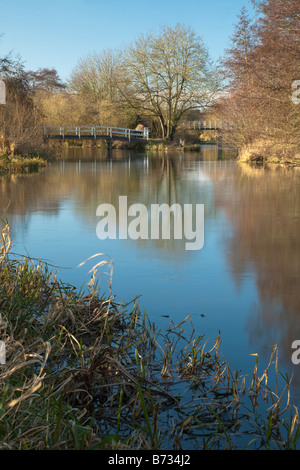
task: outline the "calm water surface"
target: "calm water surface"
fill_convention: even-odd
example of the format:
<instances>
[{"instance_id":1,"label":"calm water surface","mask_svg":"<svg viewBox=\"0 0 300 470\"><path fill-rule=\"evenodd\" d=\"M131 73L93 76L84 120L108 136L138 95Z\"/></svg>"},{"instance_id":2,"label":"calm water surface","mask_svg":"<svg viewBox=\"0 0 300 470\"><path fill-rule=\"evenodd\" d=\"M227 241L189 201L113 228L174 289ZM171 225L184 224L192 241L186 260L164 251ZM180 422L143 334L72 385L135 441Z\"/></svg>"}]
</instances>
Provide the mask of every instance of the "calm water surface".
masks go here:
<instances>
[{"instance_id":1,"label":"calm water surface","mask_svg":"<svg viewBox=\"0 0 300 470\"><path fill-rule=\"evenodd\" d=\"M252 371L255 360L251 353L259 353L262 367L269 360L272 345L279 344L280 370L294 375L293 395L299 404L300 367L292 364L292 342L300 337L300 240L300 171L296 169L265 169L239 165L230 158L230 152L221 152L215 147L205 146L200 154L140 154L114 150L112 160L104 151L91 149L68 149L62 159L38 174L1 177L0 182L0 204L2 211L6 211L12 231L14 252L44 259L60 267L58 271L61 279L79 287L89 281L92 261L79 268L80 263L96 253L106 253L101 259L114 260L112 290L118 301L128 301L140 294L140 305L146 309L151 320L165 329L172 319L177 324L191 314L195 330L213 342L220 330L222 340L221 349L233 369L241 369L245 372ZM118 207L119 195L128 195L128 204L141 203L148 207L153 203L205 204L205 241L200 251L185 251L185 240L99 240L96 235L97 222L96 209L99 204L110 203ZM102 274L101 279L103 289L108 292L108 275Z\"/></svg>"}]
</instances>

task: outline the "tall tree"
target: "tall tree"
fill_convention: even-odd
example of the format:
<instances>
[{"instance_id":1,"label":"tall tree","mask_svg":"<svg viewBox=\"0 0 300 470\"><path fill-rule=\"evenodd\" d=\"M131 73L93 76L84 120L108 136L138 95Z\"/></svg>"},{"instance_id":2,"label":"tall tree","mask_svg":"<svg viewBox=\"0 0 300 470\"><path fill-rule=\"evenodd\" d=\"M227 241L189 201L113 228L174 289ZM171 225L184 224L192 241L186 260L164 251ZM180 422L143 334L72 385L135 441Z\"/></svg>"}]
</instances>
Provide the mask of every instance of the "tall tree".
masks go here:
<instances>
[{"instance_id":1,"label":"tall tree","mask_svg":"<svg viewBox=\"0 0 300 470\"><path fill-rule=\"evenodd\" d=\"M30 85L34 91L41 90L49 92L63 91L66 87L66 84L63 83L56 70L57 69L41 68L36 71L30 71L26 72L26 76L28 81Z\"/></svg>"},{"instance_id":2,"label":"tall tree","mask_svg":"<svg viewBox=\"0 0 300 470\"><path fill-rule=\"evenodd\" d=\"M87 57L81 58L72 73L68 82L69 87L69 91L88 107L89 111L84 117L84 121L89 120L89 123L94 122L104 125L115 125L128 127L132 120L132 112L124 105L124 101L120 94L117 84L117 76L121 74L119 53L108 49L88 55Z\"/></svg>"},{"instance_id":3,"label":"tall tree","mask_svg":"<svg viewBox=\"0 0 300 470\"><path fill-rule=\"evenodd\" d=\"M231 87L248 83L249 85L251 74L251 58L257 39L256 35L257 31L256 27L249 15L245 7L243 7L240 14L238 17L238 22L235 26L234 33L231 38L231 48L226 50L226 54L222 62L223 65L226 69L226 74L225 78Z\"/></svg>"},{"instance_id":4,"label":"tall tree","mask_svg":"<svg viewBox=\"0 0 300 470\"><path fill-rule=\"evenodd\" d=\"M98 53L94 53L85 58L80 59L72 73L69 82L69 86L70 90L82 96L86 99L99 103L105 100L111 101L112 102L117 99L116 76L118 72L119 62L118 54L109 49Z\"/></svg>"},{"instance_id":5,"label":"tall tree","mask_svg":"<svg viewBox=\"0 0 300 470\"><path fill-rule=\"evenodd\" d=\"M6 91L6 104L0 107L0 134L4 140L12 146L11 149L19 149L26 144L27 145L38 132L36 127L39 121L40 116L39 112L34 103L33 98L33 94L28 81L26 72L23 63L19 57L14 58L10 55L0 58L0 79L4 80Z\"/></svg>"},{"instance_id":6,"label":"tall tree","mask_svg":"<svg viewBox=\"0 0 300 470\"><path fill-rule=\"evenodd\" d=\"M211 105L215 95L220 88L220 80L201 38L189 27L178 24L173 28L164 25L157 35L152 34L142 35L122 54L122 72L119 76L118 85L122 95L132 107L147 115L158 120L160 124L162 137L172 139L182 116L190 110L202 108Z\"/></svg>"},{"instance_id":7,"label":"tall tree","mask_svg":"<svg viewBox=\"0 0 300 470\"><path fill-rule=\"evenodd\" d=\"M300 107L295 105L292 101L292 85L294 81L300 79L300 7L299 0L252 0L256 13L255 21L251 21L244 10L241 15L232 40L232 46L226 53L223 63L225 76L229 77L229 87L227 96L223 103L223 115L237 123L236 132L232 134L236 139L236 145L246 145L260 142L262 146L268 144L273 154L276 152L275 143L281 153L299 152L300 128Z\"/></svg>"}]
</instances>

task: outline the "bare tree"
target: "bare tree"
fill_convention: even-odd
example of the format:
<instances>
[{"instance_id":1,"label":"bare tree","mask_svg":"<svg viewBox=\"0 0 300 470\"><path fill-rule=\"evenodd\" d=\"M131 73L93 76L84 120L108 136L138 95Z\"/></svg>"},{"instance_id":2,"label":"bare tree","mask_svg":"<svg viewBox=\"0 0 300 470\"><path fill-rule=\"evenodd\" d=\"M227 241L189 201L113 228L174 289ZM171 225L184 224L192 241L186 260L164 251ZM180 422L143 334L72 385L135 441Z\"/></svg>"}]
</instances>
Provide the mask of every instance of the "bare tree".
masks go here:
<instances>
[{"instance_id":1,"label":"bare tree","mask_svg":"<svg viewBox=\"0 0 300 470\"><path fill-rule=\"evenodd\" d=\"M19 151L27 146L31 142L36 140L39 133L37 127L39 123L40 113L34 103L32 91L29 84L24 66L20 58L14 58L10 55L0 58L0 78L4 81L6 90L6 104L0 107L0 133L2 141L7 143L6 148L3 148L2 151L13 152L17 150Z\"/></svg>"},{"instance_id":2,"label":"bare tree","mask_svg":"<svg viewBox=\"0 0 300 470\"><path fill-rule=\"evenodd\" d=\"M189 27L178 24L173 28L166 26L162 27L158 35L150 34L140 36L122 55L122 72L119 76L118 85L122 95L131 106L141 112L158 120L160 124L162 137L172 139L180 120L184 114L191 110L209 106L220 87L220 80L201 38Z\"/></svg>"},{"instance_id":3,"label":"bare tree","mask_svg":"<svg viewBox=\"0 0 300 470\"><path fill-rule=\"evenodd\" d=\"M77 96L78 102L82 101L87 105L92 112L93 121L103 125L116 125L128 127L131 122L135 122L136 119L121 95L117 83L117 77L121 77L120 62L120 53L108 49L100 52L91 54L84 58L80 59L77 65L73 71L68 82L70 92ZM86 118L89 118L87 113Z\"/></svg>"},{"instance_id":4,"label":"bare tree","mask_svg":"<svg viewBox=\"0 0 300 470\"><path fill-rule=\"evenodd\" d=\"M85 58L80 59L72 73L69 82L69 86L70 90L84 97L89 100L100 103L105 100L113 102L117 98L116 77L118 70L119 58L118 54L109 49L101 52L91 54Z\"/></svg>"},{"instance_id":5,"label":"bare tree","mask_svg":"<svg viewBox=\"0 0 300 470\"><path fill-rule=\"evenodd\" d=\"M232 46L226 53L223 63L225 77L229 79L228 96L223 100L222 107L224 118L235 122L237 126L228 138L233 140L239 146L261 147L261 154L268 153L264 147L268 145L269 150L275 157L277 151L279 158L292 152L299 153L300 123L299 107L292 102L292 83L300 78L300 15L299 0L251 0L257 13L252 22L243 10L240 16L232 42Z\"/></svg>"},{"instance_id":6,"label":"bare tree","mask_svg":"<svg viewBox=\"0 0 300 470\"><path fill-rule=\"evenodd\" d=\"M26 72L26 77L31 87L34 91L46 91L51 93L64 90L66 88L66 84L63 83L56 70L57 69L41 68L36 71L30 71Z\"/></svg>"}]
</instances>

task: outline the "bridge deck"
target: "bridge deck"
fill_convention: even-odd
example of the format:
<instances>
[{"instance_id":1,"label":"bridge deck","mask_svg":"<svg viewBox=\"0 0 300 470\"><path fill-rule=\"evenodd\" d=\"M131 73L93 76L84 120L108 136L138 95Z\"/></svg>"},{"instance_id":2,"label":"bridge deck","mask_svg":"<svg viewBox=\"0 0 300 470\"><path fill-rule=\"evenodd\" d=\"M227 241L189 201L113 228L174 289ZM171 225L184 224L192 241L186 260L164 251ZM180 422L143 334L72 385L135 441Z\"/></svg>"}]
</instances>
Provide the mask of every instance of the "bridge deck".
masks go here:
<instances>
[{"instance_id":1,"label":"bridge deck","mask_svg":"<svg viewBox=\"0 0 300 470\"><path fill-rule=\"evenodd\" d=\"M215 130L219 131L232 128L233 127L232 123L220 121L187 121L183 124L185 128L197 130Z\"/></svg>"},{"instance_id":2,"label":"bridge deck","mask_svg":"<svg viewBox=\"0 0 300 470\"><path fill-rule=\"evenodd\" d=\"M149 140L149 129L145 128L141 130L114 127L94 126L63 127L59 126L44 126L44 139L74 140L91 139L97 140L101 139L106 140L124 140L129 141L139 139Z\"/></svg>"},{"instance_id":3,"label":"bridge deck","mask_svg":"<svg viewBox=\"0 0 300 470\"><path fill-rule=\"evenodd\" d=\"M110 142L113 140L123 140L130 141L139 139L144 140L149 140L149 136L150 132L149 128L144 128L141 130L125 128L101 126L46 126L43 128L45 140L51 139L64 140L97 140L102 139ZM232 125L219 121L188 121L182 124L185 128L201 130L213 130L218 131L219 135L221 135L223 129L227 129Z\"/></svg>"}]
</instances>

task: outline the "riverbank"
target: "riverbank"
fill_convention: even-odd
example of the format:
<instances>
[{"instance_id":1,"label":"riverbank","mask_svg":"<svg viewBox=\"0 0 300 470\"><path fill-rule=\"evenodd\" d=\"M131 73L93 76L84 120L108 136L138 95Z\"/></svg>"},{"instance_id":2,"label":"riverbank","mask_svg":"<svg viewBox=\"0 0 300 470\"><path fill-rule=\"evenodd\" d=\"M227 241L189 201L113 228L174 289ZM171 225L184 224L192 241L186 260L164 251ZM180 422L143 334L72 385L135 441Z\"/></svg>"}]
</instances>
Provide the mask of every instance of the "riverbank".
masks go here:
<instances>
[{"instance_id":1,"label":"riverbank","mask_svg":"<svg viewBox=\"0 0 300 470\"><path fill-rule=\"evenodd\" d=\"M297 146L286 143L263 140L258 140L251 144L240 149L238 158L238 162L242 163L263 164L271 164L293 166L300 166L300 154L299 149Z\"/></svg>"},{"instance_id":2,"label":"riverbank","mask_svg":"<svg viewBox=\"0 0 300 470\"><path fill-rule=\"evenodd\" d=\"M47 165L47 160L40 157L34 156L22 157L24 156L10 156L6 154L0 156L0 174L15 173L24 173L35 172Z\"/></svg>"},{"instance_id":3,"label":"riverbank","mask_svg":"<svg viewBox=\"0 0 300 470\"><path fill-rule=\"evenodd\" d=\"M245 375L230 370L230 366L220 352L221 336L217 337L214 344L208 347L203 336L195 334L190 316L176 326L172 321L166 332L159 332L146 314L142 314L136 301L126 304L118 303L112 295L103 296L98 283L100 276L99 269L106 264L105 260L96 262L86 292L61 282L54 271L44 263L26 258L16 259L10 251L12 244L9 225L5 224L1 232L0 259L0 296L1 300L0 335L6 350L6 363L0 366L0 449L140 449L233 449L246 448L269 449L295 449L300 435L300 424L297 411L283 399L290 392L288 379L283 381L285 392L281 396L279 374L276 392L268 387L277 371L277 349L274 348L268 367L259 373L258 358L254 359L254 370Z\"/></svg>"},{"instance_id":4,"label":"riverbank","mask_svg":"<svg viewBox=\"0 0 300 470\"><path fill-rule=\"evenodd\" d=\"M52 161L55 157L56 152L52 151L44 144L38 141L33 141L33 144L19 145L0 134L0 175L12 173L25 173L36 172L47 165L49 161Z\"/></svg>"},{"instance_id":5,"label":"riverbank","mask_svg":"<svg viewBox=\"0 0 300 470\"><path fill-rule=\"evenodd\" d=\"M13 173L29 173L36 172L47 166L49 162L51 162L58 158L57 152L45 148L45 149L34 151L27 153L22 154L18 153L14 153L10 154L6 153L0 154L0 175L8 174Z\"/></svg>"},{"instance_id":6,"label":"riverbank","mask_svg":"<svg viewBox=\"0 0 300 470\"><path fill-rule=\"evenodd\" d=\"M147 142L145 146L145 151L151 152L152 151L163 151L167 152L176 150L174 151L201 152L201 146L206 145L217 145L217 142L213 141L199 141L201 140L195 142L187 143L183 140L180 142L177 141L171 142L160 140L152 140Z\"/></svg>"},{"instance_id":7,"label":"riverbank","mask_svg":"<svg viewBox=\"0 0 300 470\"><path fill-rule=\"evenodd\" d=\"M122 141L114 140L112 144L112 149L131 150L141 152L165 152L176 151L201 152L201 145L217 145L217 142L213 140L209 141L202 141L198 140L194 142L190 142L185 143L185 141L168 141L161 139L151 139L148 141ZM76 147L83 148L90 148L107 149L107 143L104 141L92 141L82 140L70 141L66 140L64 141L53 141L50 148L72 148Z\"/></svg>"},{"instance_id":8,"label":"riverbank","mask_svg":"<svg viewBox=\"0 0 300 470\"><path fill-rule=\"evenodd\" d=\"M70 147L107 149L107 145L104 141L96 142L82 141L72 141L54 142L42 149L25 154L15 153L10 154L6 153L0 155L0 175L15 173L29 173L36 172L47 166L49 162L53 161L58 158L63 148ZM300 154L296 152L294 148L290 148L279 144L274 145L258 142L252 145L244 147L238 152L237 161L239 163L262 165L266 164L273 165L300 167ZM174 142L170 142L159 139L153 139L147 142L133 141L135 142L114 141L111 149L122 150L130 150L138 152L148 152L152 153L161 152L168 153L173 151L186 152L201 152L203 145L217 145L216 141L200 141L196 143Z\"/></svg>"}]
</instances>

